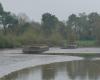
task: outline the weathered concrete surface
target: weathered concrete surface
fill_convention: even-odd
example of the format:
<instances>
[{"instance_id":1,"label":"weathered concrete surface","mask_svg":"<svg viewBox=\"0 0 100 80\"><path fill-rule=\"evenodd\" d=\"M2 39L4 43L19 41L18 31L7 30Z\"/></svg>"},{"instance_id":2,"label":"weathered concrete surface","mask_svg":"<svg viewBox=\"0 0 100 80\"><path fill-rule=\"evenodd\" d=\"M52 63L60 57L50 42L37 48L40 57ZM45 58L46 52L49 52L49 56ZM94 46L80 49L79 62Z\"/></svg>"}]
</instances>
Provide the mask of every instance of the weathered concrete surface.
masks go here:
<instances>
[{"instance_id":1,"label":"weathered concrete surface","mask_svg":"<svg viewBox=\"0 0 100 80\"><path fill-rule=\"evenodd\" d=\"M52 55L41 55L37 54L39 55L33 54L35 55L31 54L19 54L23 51L20 49L15 49L11 50L4 50L0 51L0 77L2 77L12 72L23 69L24 68L32 67L40 65L52 63L57 62L69 61L76 60L80 60L83 58L77 57L66 56Z\"/></svg>"}]
</instances>

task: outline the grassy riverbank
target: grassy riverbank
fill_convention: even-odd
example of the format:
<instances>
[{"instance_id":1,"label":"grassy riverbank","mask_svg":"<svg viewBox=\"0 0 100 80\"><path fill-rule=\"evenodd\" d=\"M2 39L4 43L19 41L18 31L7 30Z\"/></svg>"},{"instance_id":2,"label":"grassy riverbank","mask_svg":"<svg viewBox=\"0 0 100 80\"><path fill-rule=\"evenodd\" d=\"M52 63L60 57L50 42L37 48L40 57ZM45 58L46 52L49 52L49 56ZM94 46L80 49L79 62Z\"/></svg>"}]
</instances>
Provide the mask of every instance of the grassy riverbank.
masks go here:
<instances>
[{"instance_id":1,"label":"grassy riverbank","mask_svg":"<svg viewBox=\"0 0 100 80\"><path fill-rule=\"evenodd\" d=\"M96 47L96 41L94 40L95 41L91 40L87 40L85 41L78 41L78 46L81 47Z\"/></svg>"},{"instance_id":2,"label":"grassy riverbank","mask_svg":"<svg viewBox=\"0 0 100 80\"><path fill-rule=\"evenodd\" d=\"M0 48L12 48L21 47L25 45L36 44L42 44L40 43L44 44L42 43L46 44L46 41L43 40L42 42L41 38L39 41L39 39L37 40L31 39L31 41L29 37L25 37L21 36L22 37L9 35L5 36L0 35ZM78 47L99 47L96 45L96 41L94 40L85 40L83 41L77 41ZM62 45L67 46L67 41L66 41L63 43L62 43L59 41L51 41L53 40L49 41L49 45L56 46L57 47ZM31 38L32 38L32 37L31 36Z\"/></svg>"}]
</instances>

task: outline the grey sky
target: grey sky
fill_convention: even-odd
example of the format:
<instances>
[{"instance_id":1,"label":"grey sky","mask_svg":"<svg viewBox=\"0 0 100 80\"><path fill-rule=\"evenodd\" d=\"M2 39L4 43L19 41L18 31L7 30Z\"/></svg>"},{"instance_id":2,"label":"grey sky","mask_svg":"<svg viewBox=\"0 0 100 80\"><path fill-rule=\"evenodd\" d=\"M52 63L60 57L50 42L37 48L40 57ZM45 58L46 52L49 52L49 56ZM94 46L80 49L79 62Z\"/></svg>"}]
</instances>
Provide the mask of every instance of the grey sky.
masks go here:
<instances>
[{"instance_id":1,"label":"grey sky","mask_svg":"<svg viewBox=\"0 0 100 80\"><path fill-rule=\"evenodd\" d=\"M66 20L69 15L73 13L78 14L76 13L87 12L85 13L94 12L98 12L99 14L100 10L100 0L0 0L0 1L3 5L5 10L10 11L17 14L20 13L25 13L32 19L36 21L40 21L41 19L41 15L46 12L49 12L55 15L61 20Z\"/></svg>"}]
</instances>

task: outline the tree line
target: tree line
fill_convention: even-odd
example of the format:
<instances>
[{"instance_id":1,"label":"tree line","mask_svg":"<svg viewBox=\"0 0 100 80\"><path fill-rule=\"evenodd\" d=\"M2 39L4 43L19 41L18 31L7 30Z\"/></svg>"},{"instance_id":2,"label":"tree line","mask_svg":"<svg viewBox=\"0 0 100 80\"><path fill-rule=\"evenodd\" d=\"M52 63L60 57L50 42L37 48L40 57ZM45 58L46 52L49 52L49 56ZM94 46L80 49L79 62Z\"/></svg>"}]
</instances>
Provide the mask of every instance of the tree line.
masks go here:
<instances>
[{"instance_id":1,"label":"tree line","mask_svg":"<svg viewBox=\"0 0 100 80\"><path fill-rule=\"evenodd\" d=\"M82 41L92 41L96 42L93 44L97 46L100 45L100 26L100 14L96 13L98 12L93 12L89 14L83 13L77 14L79 15L73 14L71 14L68 18L68 20L66 17L66 21L62 21L57 18L56 16L49 13L44 13L42 16L41 23L33 21L30 21L28 17L24 14L16 15L10 12L5 11L1 3L0 4L0 48L5 48L20 47L24 45L37 44L46 44L59 46L63 44L67 44L67 42Z\"/></svg>"}]
</instances>

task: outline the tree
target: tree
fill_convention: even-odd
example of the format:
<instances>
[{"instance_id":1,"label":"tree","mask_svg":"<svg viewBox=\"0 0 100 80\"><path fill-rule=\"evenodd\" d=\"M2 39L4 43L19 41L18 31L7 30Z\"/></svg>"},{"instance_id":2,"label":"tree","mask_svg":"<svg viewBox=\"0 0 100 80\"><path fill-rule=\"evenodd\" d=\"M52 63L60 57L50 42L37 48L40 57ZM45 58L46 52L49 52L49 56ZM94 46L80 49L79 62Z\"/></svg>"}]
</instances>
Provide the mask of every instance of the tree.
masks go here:
<instances>
[{"instance_id":1,"label":"tree","mask_svg":"<svg viewBox=\"0 0 100 80\"><path fill-rule=\"evenodd\" d=\"M5 35L6 33L7 28L6 30L6 28L11 27L17 24L18 22L17 17L16 17L9 12L4 11L2 5L0 3L0 24L3 25Z\"/></svg>"},{"instance_id":2,"label":"tree","mask_svg":"<svg viewBox=\"0 0 100 80\"><path fill-rule=\"evenodd\" d=\"M42 29L45 35L47 36L51 34L53 32L51 31L55 29L58 22L58 20L56 16L49 13L46 13L42 15Z\"/></svg>"},{"instance_id":3,"label":"tree","mask_svg":"<svg viewBox=\"0 0 100 80\"><path fill-rule=\"evenodd\" d=\"M96 41L99 46L100 44L100 34L99 36L100 32L100 15L98 13L94 12L92 13L87 17L89 17L89 21L91 28L92 33L94 37L95 39L96 37Z\"/></svg>"},{"instance_id":4,"label":"tree","mask_svg":"<svg viewBox=\"0 0 100 80\"><path fill-rule=\"evenodd\" d=\"M70 15L68 18L67 25L71 27L76 26L76 24L77 16L74 14Z\"/></svg>"},{"instance_id":5,"label":"tree","mask_svg":"<svg viewBox=\"0 0 100 80\"><path fill-rule=\"evenodd\" d=\"M4 12L1 2L0 4L0 14L3 14Z\"/></svg>"},{"instance_id":6,"label":"tree","mask_svg":"<svg viewBox=\"0 0 100 80\"><path fill-rule=\"evenodd\" d=\"M65 23L61 21L59 21L58 24L56 31L65 39L67 38L67 34L66 27Z\"/></svg>"},{"instance_id":7,"label":"tree","mask_svg":"<svg viewBox=\"0 0 100 80\"><path fill-rule=\"evenodd\" d=\"M73 14L69 16L67 23L67 37L68 43L71 42L75 42L77 38L76 35L77 37L77 19L78 19L76 15L74 14Z\"/></svg>"},{"instance_id":8,"label":"tree","mask_svg":"<svg viewBox=\"0 0 100 80\"><path fill-rule=\"evenodd\" d=\"M22 13L18 14L17 18L18 16L18 21L20 25L22 25L26 23L29 23L30 21L29 17L24 13Z\"/></svg>"},{"instance_id":9,"label":"tree","mask_svg":"<svg viewBox=\"0 0 100 80\"><path fill-rule=\"evenodd\" d=\"M91 35L90 34L89 32L90 30L89 31L90 27L88 20L88 15L87 17L86 13L80 13L79 16L78 22L79 30L79 34L80 40L89 40Z\"/></svg>"}]
</instances>

